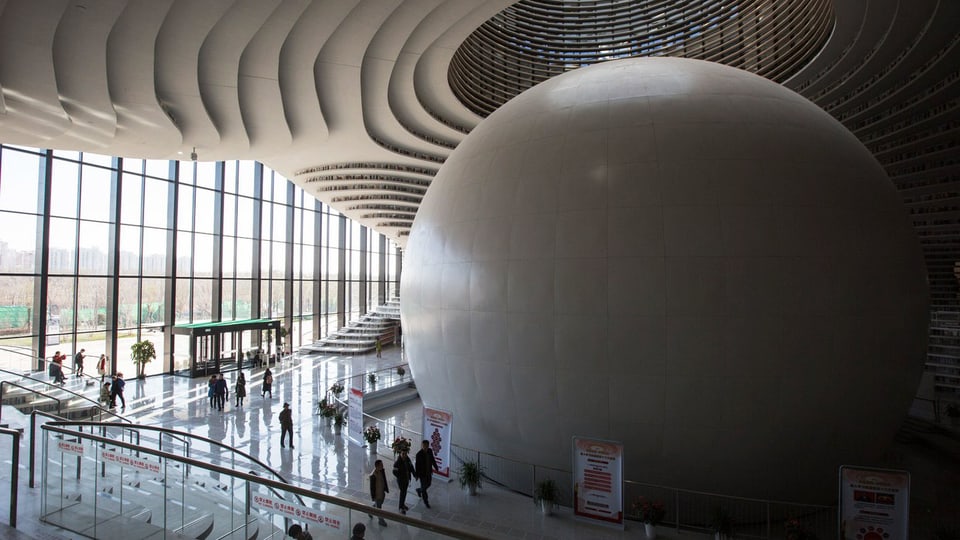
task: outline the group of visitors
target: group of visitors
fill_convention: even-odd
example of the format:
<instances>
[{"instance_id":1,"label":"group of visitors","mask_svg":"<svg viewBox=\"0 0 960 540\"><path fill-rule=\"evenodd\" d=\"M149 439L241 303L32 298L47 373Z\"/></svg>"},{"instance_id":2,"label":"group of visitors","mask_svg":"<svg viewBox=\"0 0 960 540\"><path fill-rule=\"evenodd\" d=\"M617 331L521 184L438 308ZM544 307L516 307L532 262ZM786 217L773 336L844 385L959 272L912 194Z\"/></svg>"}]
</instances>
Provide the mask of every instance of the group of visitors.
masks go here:
<instances>
[{"instance_id":1,"label":"group of visitors","mask_svg":"<svg viewBox=\"0 0 960 540\"><path fill-rule=\"evenodd\" d=\"M428 441L424 440L415 457L415 462L411 460L406 449L400 452L393 466L393 474L396 479L399 490L399 510L403 515L410 509L405 504L408 487L412 478L419 480L420 486L416 490L417 495L421 497L426 507L430 509L428 489L432 483L432 476L434 471L439 471L438 464ZM389 490L383 461L378 459L375 463L375 467L369 478L370 494L375 507L381 508ZM382 526L386 526L387 522L381 517L378 522Z\"/></svg>"},{"instance_id":2,"label":"group of visitors","mask_svg":"<svg viewBox=\"0 0 960 540\"><path fill-rule=\"evenodd\" d=\"M119 372L111 378L111 381L104 382L100 391L100 402L104 403L108 408L112 409L116 407L116 402L119 397L121 404L121 408L125 410L125 398L123 392L125 387L125 383L122 372Z\"/></svg>"},{"instance_id":3,"label":"group of visitors","mask_svg":"<svg viewBox=\"0 0 960 540\"><path fill-rule=\"evenodd\" d=\"M229 395L228 383L225 379L223 373L216 375L212 375L208 381L208 396L211 409L223 411ZM234 384L235 407L242 407L247 393L246 387L247 381L244 373L240 371ZM273 378L272 373L269 368L265 370L261 390L261 398L269 393L272 399L272 386Z\"/></svg>"}]
</instances>

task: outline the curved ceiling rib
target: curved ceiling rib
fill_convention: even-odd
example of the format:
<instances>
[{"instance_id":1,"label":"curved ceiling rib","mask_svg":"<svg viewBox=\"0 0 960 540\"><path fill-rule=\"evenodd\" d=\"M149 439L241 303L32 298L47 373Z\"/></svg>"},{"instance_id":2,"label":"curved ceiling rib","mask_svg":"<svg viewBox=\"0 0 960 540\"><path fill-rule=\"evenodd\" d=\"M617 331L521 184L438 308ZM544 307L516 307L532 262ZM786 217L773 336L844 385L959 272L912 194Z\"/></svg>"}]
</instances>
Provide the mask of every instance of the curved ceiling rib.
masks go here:
<instances>
[{"instance_id":1,"label":"curved ceiling rib","mask_svg":"<svg viewBox=\"0 0 960 540\"><path fill-rule=\"evenodd\" d=\"M0 0L0 142L172 160L196 146L201 159L258 159L354 219L403 242L423 191L450 152L490 110L542 77L596 61L631 54L671 54L731 63L778 80L819 104L854 131L879 158L913 209L921 236L960 258L960 209L942 205L947 188L960 180L953 158L960 141L960 3L943 0L873 0L865 3L822 0L648 0L644 1L504 0L247 0L204 2L173 0L91 2L87 0ZM935 279L953 279L953 269L935 257L928 259ZM943 226L954 234L944 245Z\"/></svg>"}]
</instances>

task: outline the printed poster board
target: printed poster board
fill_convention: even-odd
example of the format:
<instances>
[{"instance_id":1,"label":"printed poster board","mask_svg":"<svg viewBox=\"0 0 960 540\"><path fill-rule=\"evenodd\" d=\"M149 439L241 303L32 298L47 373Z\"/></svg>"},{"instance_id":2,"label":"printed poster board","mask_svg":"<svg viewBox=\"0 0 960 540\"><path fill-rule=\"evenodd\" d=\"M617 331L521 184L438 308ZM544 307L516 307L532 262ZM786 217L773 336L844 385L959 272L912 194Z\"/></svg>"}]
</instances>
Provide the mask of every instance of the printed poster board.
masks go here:
<instances>
[{"instance_id":1,"label":"printed poster board","mask_svg":"<svg viewBox=\"0 0 960 540\"><path fill-rule=\"evenodd\" d=\"M362 446L366 444L363 438L363 390L351 387L348 394L347 434L349 441L358 444Z\"/></svg>"},{"instance_id":2,"label":"printed poster board","mask_svg":"<svg viewBox=\"0 0 960 540\"><path fill-rule=\"evenodd\" d=\"M434 477L450 480L450 453L452 426L452 413L438 409L424 406L423 411L423 426L424 440L429 440L429 445L433 452L440 471L434 473ZM412 441L411 458L420 450L421 441Z\"/></svg>"},{"instance_id":3,"label":"printed poster board","mask_svg":"<svg viewBox=\"0 0 960 540\"><path fill-rule=\"evenodd\" d=\"M910 474L906 471L842 466L840 470L840 506L839 515L840 539L845 540L908 540L909 533Z\"/></svg>"},{"instance_id":4,"label":"printed poster board","mask_svg":"<svg viewBox=\"0 0 960 540\"><path fill-rule=\"evenodd\" d=\"M573 437L574 503L574 515L577 519L595 522L622 529L624 525L624 516L622 499L623 465L623 444L617 442Z\"/></svg>"}]
</instances>

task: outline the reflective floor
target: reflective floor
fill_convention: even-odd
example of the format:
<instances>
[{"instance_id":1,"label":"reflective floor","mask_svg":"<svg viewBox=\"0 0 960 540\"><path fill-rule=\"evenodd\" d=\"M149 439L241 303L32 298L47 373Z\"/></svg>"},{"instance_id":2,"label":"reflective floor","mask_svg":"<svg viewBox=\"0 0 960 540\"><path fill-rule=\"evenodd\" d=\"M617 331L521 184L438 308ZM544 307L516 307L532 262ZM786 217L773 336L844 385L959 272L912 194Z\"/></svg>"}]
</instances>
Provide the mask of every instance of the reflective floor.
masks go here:
<instances>
[{"instance_id":1,"label":"reflective floor","mask_svg":"<svg viewBox=\"0 0 960 540\"><path fill-rule=\"evenodd\" d=\"M245 370L248 394L242 406L236 406L233 390L237 372L226 373L231 393L223 411L212 408L207 393L207 379L155 375L143 381L128 380L125 393L127 407L116 411L135 422L174 428L221 441L249 454L281 472L291 482L317 491L362 502L370 501L365 482L377 458L384 460L389 471L394 456L383 440L375 454L367 448L348 441L345 430L337 436L329 422L316 414L317 402L334 382L354 374L403 364L399 347L386 347L378 359L374 353L362 356L301 356L270 367L274 377L272 396L261 397L263 368ZM575 521L569 508L557 508L554 516L542 517L530 498L487 484L473 497L462 491L456 481L448 483L435 481L430 489L431 509L427 509L411 488L407 498L408 515L493 538L593 539L612 538L645 538L642 526L628 524L627 530L621 531ZM16 538L80 538L75 534L39 523L39 492L26 486L26 448L23 444L17 532L0 528L0 536ZM419 398L376 412L376 417L403 428L420 431L422 415ZM294 449L280 448L280 427L277 418L284 402L290 403L294 421ZM369 521L366 539L410 538L404 527L380 527L375 519ZM66 386L95 398L97 390L71 378ZM398 511L398 495L395 488L388 495L383 509ZM8 494L0 494L0 523L5 523ZM677 532L662 528L659 538L679 536ZM9 457L9 448L1 448L0 455ZM685 532L682 536L696 538L701 535ZM9 477L9 471L0 472L0 477Z\"/></svg>"},{"instance_id":2,"label":"reflective floor","mask_svg":"<svg viewBox=\"0 0 960 540\"><path fill-rule=\"evenodd\" d=\"M383 459L390 471L393 454L382 440L377 454L347 440L346 431L338 436L326 420L316 414L317 403L334 381L354 374L403 364L399 347L387 347L380 359L373 353L357 357L303 356L285 360L278 366L271 366L274 376L273 395L260 396L264 369L245 370L248 394L242 406L236 406L233 392L237 372L226 373L231 393L224 411L211 408L205 378L192 379L170 376L155 376L143 381L129 380L126 387L127 406L120 413L136 422L175 428L220 441L246 452L278 470L293 483L325 493L362 502L369 502L365 481L377 458ZM645 537L642 525L629 522L623 532L574 520L570 508L559 508L551 518L542 516L528 497L487 484L475 497L462 492L457 482L445 483L435 481L430 493L432 509L425 508L412 490L407 499L411 516L495 538L592 539ZM39 490L27 487L27 448L25 440L21 445L18 531L0 526L1 538L80 538L74 534L39 523ZM957 498L958 467L942 465L944 457L931 461L902 446L892 452L902 460L901 466L920 472L921 468L946 483L947 489L930 494L930 499ZM407 429L420 431L422 403L417 399L377 412L374 416ZM280 427L277 418L284 402L290 403L294 421L294 449L280 447ZM410 538L404 527L383 527L370 519L366 538ZM10 449L8 439L0 441L0 479L9 479ZM658 538L706 538L706 535L657 527ZM66 386L95 398L98 389L71 378ZM0 492L0 523L6 523L9 494ZM383 509L397 512L398 498L395 488L388 496ZM922 486L919 475L915 481L918 493ZM314 531L314 539L324 537Z\"/></svg>"}]
</instances>

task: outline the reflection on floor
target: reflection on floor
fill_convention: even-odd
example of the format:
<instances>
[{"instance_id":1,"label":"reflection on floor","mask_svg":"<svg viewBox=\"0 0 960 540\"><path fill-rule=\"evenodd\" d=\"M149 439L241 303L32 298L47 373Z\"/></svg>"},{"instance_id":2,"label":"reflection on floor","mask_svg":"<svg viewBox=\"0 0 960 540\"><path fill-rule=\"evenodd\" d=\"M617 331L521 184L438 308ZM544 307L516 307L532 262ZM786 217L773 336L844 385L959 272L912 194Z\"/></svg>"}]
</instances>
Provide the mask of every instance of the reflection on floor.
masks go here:
<instances>
[{"instance_id":1,"label":"reflection on floor","mask_svg":"<svg viewBox=\"0 0 960 540\"><path fill-rule=\"evenodd\" d=\"M373 353L361 356L305 356L286 360L280 365L271 367L274 375L273 396L260 397L263 369L245 370L248 395L242 407L236 406L231 394L224 412L210 408L205 378L192 379L170 376L155 376L142 381L132 380L127 383L127 407L123 414L136 422L153 424L187 431L227 443L276 468L295 484L333 495L365 502L369 501L365 480L376 458L385 459L389 471L393 455L382 441L377 455L337 435L324 419L316 414L317 403L332 383L358 372L392 367L402 363L400 348L388 346L380 359ZM412 516L458 528L465 528L492 538L549 538L561 539L644 538L643 526L629 522L624 532L575 521L569 508L560 508L553 517L544 517L537 511L530 498L487 484L475 498L463 493L456 481L444 484L435 482L431 490L431 509L426 509L411 489L407 502ZM29 448L22 443L19 532L0 528L0 536L14 538L75 538L81 537L39 522L39 490L26 487L26 453ZM942 504L944 497L958 498L957 490L943 490L927 485L927 476L960 485L956 456L943 467L923 455L917 455L901 443L891 453L925 476L914 475L914 484L920 492L934 491ZM422 403L417 399L378 412L376 416L394 425L420 431ZM294 414L294 450L280 448L278 415L284 402L290 403ZM382 528L371 520L366 538L407 538L401 528ZM658 538L707 536L658 527ZM396 511L398 503L396 490L391 491L383 508ZM6 522L4 509L8 508L8 494L0 492L0 522ZM225 375L232 390L237 372L229 372ZM0 457L9 458L9 444L0 447ZM92 387L78 390L93 396L97 390ZM0 471L0 477L9 480L9 470ZM391 438L391 433L384 433L384 441Z\"/></svg>"}]
</instances>

